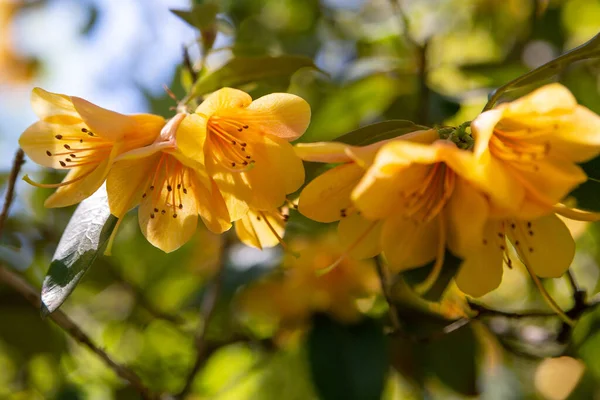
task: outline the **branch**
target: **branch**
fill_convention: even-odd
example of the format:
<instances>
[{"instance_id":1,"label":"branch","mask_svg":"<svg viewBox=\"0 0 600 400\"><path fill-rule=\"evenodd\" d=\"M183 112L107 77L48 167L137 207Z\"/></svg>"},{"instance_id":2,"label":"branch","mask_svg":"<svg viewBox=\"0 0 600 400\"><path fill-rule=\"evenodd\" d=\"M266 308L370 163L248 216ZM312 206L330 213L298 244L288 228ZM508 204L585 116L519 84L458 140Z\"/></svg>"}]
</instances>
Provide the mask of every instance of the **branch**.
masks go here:
<instances>
[{"instance_id":1,"label":"branch","mask_svg":"<svg viewBox=\"0 0 600 400\"><path fill-rule=\"evenodd\" d=\"M382 292L385 298L389 308L389 315L392 326L395 331L399 331L401 329L401 325L398 316L398 312L396 308L395 304L392 300L390 292L389 275L386 267L380 257L376 256L374 259L377 271L380 281Z\"/></svg>"},{"instance_id":2,"label":"branch","mask_svg":"<svg viewBox=\"0 0 600 400\"><path fill-rule=\"evenodd\" d=\"M215 350L221 346L209 343L207 339L208 328L214 316L217 302L221 292L224 269L227 254L232 243L229 235L225 232L222 236L222 242L219 260L218 270L209 287L202 301L201 310L202 320L196 338L196 345L197 353L195 362L187 378L183 389L175 397L182 400L190 392L194 379Z\"/></svg>"},{"instance_id":3,"label":"branch","mask_svg":"<svg viewBox=\"0 0 600 400\"><path fill-rule=\"evenodd\" d=\"M134 372L128 368L112 360L110 356L94 344L92 340L63 312L59 310L51 314L49 318L77 342L87 347L100 358L104 361L104 363L120 377L125 380L140 394L143 399L155 399L159 397L152 393L143 383L139 376ZM4 267L0 265L0 282L3 282L19 293L38 310L41 305L41 300L37 291L28 283L18 275Z\"/></svg>"},{"instance_id":4,"label":"branch","mask_svg":"<svg viewBox=\"0 0 600 400\"><path fill-rule=\"evenodd\" d=\"M468 304L471 309L477 312L477 315L473 318L490 317L503 317L512 319L535 318L544 318L557 317L557 314L553 312L533 311L527 311L519 313L507 312L502 311L488 308L480 304L468 300Z\"/></svg>"},{"instance_id":5,"label":"branch","mask_svg":"<svg viewBox=\"0 0 600 400\"><path fill-rule=\"evenodd\" d=\"M7 188L5 199L2 210L0 214L0 237L4 227L5 222L7 219L10 207L14 198L14 190L17 178L21 168L24 162L24 153L22 149L18 149L15 155L11 171L8 179Z\"/></svg>"}]
</instances>

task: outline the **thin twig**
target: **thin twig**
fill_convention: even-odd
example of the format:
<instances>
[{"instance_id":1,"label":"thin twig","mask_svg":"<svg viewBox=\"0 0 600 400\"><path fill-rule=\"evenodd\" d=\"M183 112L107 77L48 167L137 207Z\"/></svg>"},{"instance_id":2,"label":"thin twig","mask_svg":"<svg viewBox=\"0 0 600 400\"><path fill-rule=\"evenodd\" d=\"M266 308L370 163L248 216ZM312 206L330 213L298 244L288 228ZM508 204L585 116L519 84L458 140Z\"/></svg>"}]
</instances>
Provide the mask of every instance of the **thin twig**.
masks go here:
<instances>
[{"instance_id":1,"label":"thin twig","mask_svg":"<svg viewBox=\"0 0 600 400\"><path fill-rule=\"evenodd\" d=\"M198 74L194 68L188 49L185 45L182 49L183 59L183 64L190 74L191 80L194 84L196 82L198 78Z\"/></svg>"},{"instance_id":2,"label":"thin twig","mask_svg":"<svg viewBox=\"0 0 600 400\"><path fill-rule=\"evenodd\" d=\"M76 341L90 349L94 353L103 360L105 364L119 376L125 380L140 394L143 399L155 399L159 397L150 391L144 384L138 375L128 368L116 362L105 352L93 343L93 341L63 312L58 310L48 316L57 325ZM36 308L39 309L41 305L41 300L37 290L18 275L4 267L0 265L0 282L3 282L18 292L30 303Z\"/></svg>"},{"instance_id":3,"label":"thin twig","mask_svg":"<svg viewBox=\"0 0 600 400\"><path fill-rule=\"evenodd\" d=\"M499 311L501 310L490 309L480 304L469 301L468 303L471 309L477 312L476 318L487 317L503 317L512 319L537 318L543 317L541 318L557 317L557 314L553 312L533 311L526 311L518 313Z\"/></svg>"},{"instance_id":4,"label":"thin twig","mask_svg":"<svg viewBox=\"0 0 600 400\"><path fill-rule=\"evenodd\" d=\"M577 283L574 277L574 275L570 268L566 270L566 276L573 291L573 293L576 293L580 291L579 285Z\"/></svg>"},{"instance_id":5,"label":"thin twig","mask_svg":"<svg viewBox=\"0 0 600 400\"><path fill-rule=\"evenodd\" d=\"M395 304L392 300L390 290L389 275L386 267L380 256L376 256L374 259L377 271L380 281L382 292L388 304L390 321L395 332L401 330L401 324L398 316L398 312L396 308Z\"/></svg>"},{"instance_id":6,"label":"thin twig","mask_svg":"<svg viewBox=\"0 0 600 400\"><path fill-rule=\"evenodd\" d=\"M4 227L5 222L7 219L10 207L12 204L14 197L14 190L17 178L21 168L24 162L24 153L22 149L18 149L14 157L14 159L10 174L8 179L7 188L6 192L5 199L2 210L0 214L0 237Z\"/></svg>"},{"instance_id":7,"label":"thin twig","mask_svg":"<svg viewBox=\"0 0 600 400\"><path fill-rule=\"evenodd\" d=\"M222 241L220 254L218 262L218 271L209 286L202 301L201 310L202 320L196 338L196 345L197 353L195 362L186 380L184 387L176 396L176 398L182 399L190 392L195 378L211 355L220 346L212 346L207 339L208 328L215 314L217 301L221 293L225 262L231 243L230 236L226 233L222 235Z\"/></svg>"}]
</instances>

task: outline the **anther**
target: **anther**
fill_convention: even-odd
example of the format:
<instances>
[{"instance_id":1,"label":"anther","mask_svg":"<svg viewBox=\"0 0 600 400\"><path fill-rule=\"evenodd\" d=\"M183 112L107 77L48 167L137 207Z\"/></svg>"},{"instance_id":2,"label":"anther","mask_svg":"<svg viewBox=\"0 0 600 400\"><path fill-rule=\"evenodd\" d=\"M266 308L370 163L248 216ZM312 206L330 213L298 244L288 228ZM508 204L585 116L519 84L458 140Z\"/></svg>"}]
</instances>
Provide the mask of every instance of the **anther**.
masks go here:
<instances>
[{"instance_id":1,"label":"anther","mask_svg":"<svg viewBox=\"0 0 600 400\"><path fill-rule=\"evenodd\" d=\"M500 232L498 232L498 237L502 239L503 237L504 239L504 234Z\"/></svg>"},{"instance_id":2,"label":"anther","mask_svg":"<svg viewBox=\"0 0 600 400\"><path fill-rule=\"evenodd\" d=\"M144 193L142 194L142 198L144 198L148 195L145 193Z\"/></svg>"},{"instance_id":3,"label":"anther","mask_svg":"<svg viewBox=\"0 0 600 400\"><path fill-rule=\"evenodd\" d=\"M231 164L232 167L235 167L236 165L235 161L234 163L233 161Z\"/></svg>"},{"instance_id":4,"label":"anther","mask_svg":"<svg viewBox=\"0 0 600 400\"><path fill-rule=\"evenodd\" d=\"M76 155L74 154L70 154L70 157L75 158L76 158Z\"/></svg>"},{"instance_id":5,"label":"anther","mask_svg":"<svg viewBox=\"0 0 600 400\"><path fill-rule=\"evenodd\" d=\"M534 249L531 247L530 246L528 250L530 251L528 252L533 252Z\"/></svg>"},{"instance_id":6,"label":"anther","mask_svg":"<svg viewBox=\"0 0 600 400\"><path fill-rule=\"evenodd\" d=\"M167 189L169 192L172 191L172 187L173 186L169 185L168 184Z\"/></svg>"},{"instance_id":7,"label":"anther","mask_svg":"<svg viewBox=\"0 0 600 400\"><path fill-rule=\"evenodd\" d=\"M150 216L153 220L155 218L155 214L153 213L151 213Z\"/></svg>"},{"instance_id":8,"label":"anther","mask_svg":"<svg viewBox=\"0 0 600 400\"><path fill-rule=\"evenodd\" d=\"M256 216L257 221L261 221L261 217L260 216Z\"/></svg>"},{"instance_id":9,"label":"anther","mask_svg":"<svg viewBox=\"0 0 600 400\"><path fill-rule=\"evenodd\" d=\"M244 130L242 128L238 128L237 131L241 132Z\"/></svg>"},{"instance_id":10,"label":"anther","mask_svg":"<svg viewBox=\"0 0 600 400\"><path fill-rule=\"evenodd\" d=\"M66 167L66 163L62 161L59 161L59 162L62 167Z\"/></svg>"},{"instance_id":11,"label":"anther","mask_svg":"<svg viewBox=\"0 0 600 400\"><path fill-rule=\"evenodd\" d=\"M80 139L79 142L82 143L83 143L83 139Z\"/></svg>"},{"instance_id":12,"label":"anther","mask_svg":"<svg viewBox=\"0 0 600 400\"><path fill-rule=\"evenodd\" d=\"M63 136L59 134L54 136L56 137L55 138L59 140L61 140Z\"/></svg>"},{"instance_id":13,"label":"anther","mask_svg":"<svg viewBox=\"0 0 600 400\"><path fill-rule=\"evenodd\" d=\"M500 245L500 249L504 251L506 248L504 245Z\"/></svg>"},{"instance_id":14,"label":"anther","mask_svg":"<svg viewBox=\"0 0 600 400\"><path fill-rule=\"evenodd\" d=\"M289 215L285 214L283 216L282 214L283 221L286 222L289 220Z\"/></svg>"},{"instance_id":15,"label":"anther","mask_svg":"<svg viewBox=\"0 0 600 400\"><path fill-rule=\"evenodd\" d=\"M516 229L516 224L515 223L511 223L511 227L512 229Z\"/></svg>"},{"instance_id":16,"label":"anther","mask_svg":"<svg viewBox=\"0 0 600 400\"><path fill-rule=\"evenodd\" d=\"M154 190L154 185L151 185L150 188L150 190Z\"/></svg>"},{"instance_id":17,"label":"anther","mask_svg":"<svg viewBox=\"0 0 600 400\"><path fill-rule=\"evenodd\" d=\"M186 194L187 194L187 189L185 188L183 188L183 193Z\"/></svg>"},{"instance_id":18,"label":"anther","mask_svg":"<svg viewBox=\"0 0 600 400\"><path fill-rule=\"evenodd\" d=\"M242 147L246 147L247 145L247 143L243 142L244 143L240 143L241 148Z\"/></svg>"},{"instance_id":19,"label":"anther","mask_svg":"<svg viewBox=\"0 0 600 400\"><path fill-rule=\"evenodd\" d=\"M176 218L177 216L176 212L174 215L173 213L173 218Z\"/></svg>"},{"instance_id":20,"label":"anther","mask_svg":"<svg viewBox=\"0 0 600 400\"><path fill-rule=\"evenodd\" d=\"M528 232L530 236L534 236L534 232L531 230Z\"/></svg>"},{"instance_id":21,"label":"anther","mask_svg":"<svg viewBox=\"0 0 600 400\"><path fill-rule=\"evenodd\" d=\"M487 245L488 242L487 239L483 239L483 245Z\"/></svg>"},{"instance_id":22,"label":"anther","mask_svg":"<svg viewBox=\"0 0 600 400\"><path fill-rule=\"evenodd\" d=\"M532 223L531 222L527 222L527 227L530 228L532 227Z\"/></svg>"},{"instance_id":23,"label":"anther","mask_svg":"<svg viewBox=\"0 0 600 400\"><path fill-rule=\"evenodd\" d=\"M66 162L70 162L73 161L69 158L66 158L65 160Z\"/></svg>"},{"instance_id":24,"label":"anther","mask_svg":"<svg viewBox=\"0 0 600 400\"><path fill-rule=\"evenodd\" d=\"M248 129L250 127L247 125L243 125L244 130L245 129Z\"/></svg>"},{"instance_id":25,"label":"anther","mask_svg":"<svg viewBox=\"0 0 600 400\"><path fill-rule=\"evenodd\" d=\"M181 189L181 184L177 184L177 189Z\"/></svg>"},{"instance_id":26,"label":"anther","mask_svg":"<svg viewBox=\"0 0 600 400\"><path fill-rule=\"evenodd\" d=\"M88 131L88 135L90 136L94 136L94 133L90 131Z\"/></svg>"},{"instance_id":27,"label":"anther","mask_svg":"<svg viewBox=\"0 0 600 400\"><path fill-rule=\"evenodd\" d=\"M158 212L159 210L156 208L154 208L154 212Z\"/></svg>"},{"instance_id":28,"label":"anther","mask_svg":"<svg viewBox=\"0 0 600 400\"><path fill-rule=\"evenodd\" d=\"M81 130L83 133L87 133L89 131L85 128L81 128Z\"/></svg>"},{"instance_id":29,"label":"anther","mask_svg":"<svg viewBox=\"0 0 600 400\"><path fill-rule=\"evenodd\" d=\"M47 150L46 152L47 156L52 156L52 153L51 152Z\"/></svg>"},{"instance_id":30,"label":"anther","mask_svg":"<svg viewBox=\"0 0 600 400\"><path fill-rule=\"evenodd\" d=\"M344 218L347 216L346 211L346 209L341 209L340 211L340 215L343 219Z\"/></svg>"},{"instance_id":31,"label":"anther","mask_svg":"<svg viewBox=\"0 0 600 400\"><path fill-rule=\"evenodd\" d=\"M515 246L519 246L520 243L517 239L515 242Z\"/></svg>"},{"instance_id":32,"label":"anther","mask_svg":"<svg viewBox=\"0 0 600 400\"><path fill-rule=\"evenodd\" d=\"M64 147L65 149L70 150L71 149L69 145L67 144L65 144Z\"/></svg>"},{"instance_id":33,"label":"anther","mask_svg":"<svg viewBox=\"0 0 600 400\"><path fill-rule=\"evenodd\" d=\"M164 210L161 210L161 214L164 215L165 215L166 211L167 210L162 209Z\"/></svg>"},{"instance_id":34,"label":"anther","mask_svg":"<svg viewBox=\"0 0 600 400\"><path fill-rule=\"evenodd\" d=\"M181 204L179 204L178 208L181 209L183 208L183 205Z\"/></svg>"}]
</instances>

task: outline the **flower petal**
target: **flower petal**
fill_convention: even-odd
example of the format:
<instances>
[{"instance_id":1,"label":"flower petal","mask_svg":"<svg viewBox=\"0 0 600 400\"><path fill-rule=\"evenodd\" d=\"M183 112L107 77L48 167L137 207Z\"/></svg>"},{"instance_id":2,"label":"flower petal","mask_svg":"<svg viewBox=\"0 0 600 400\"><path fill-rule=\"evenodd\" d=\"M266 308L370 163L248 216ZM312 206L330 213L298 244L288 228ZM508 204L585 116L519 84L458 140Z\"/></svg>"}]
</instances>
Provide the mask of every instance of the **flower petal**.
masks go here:
<instances>
[{"instance_id":1,"label":"flower petal","mask_svg":"<svg viewBox=\"0 0 600 400\"><path fill-rule=\"evenodd\" d=\"M68 151L64 147L65 142L57 139L57 135L62 135L72 137L80 137L84 139L80 130L83 124L71 125L50 124L44 121L38 121L27 128L22 134L19 139L19 145L34 162L43 166L59 169L65 168L59 163L65 159L55 155L58 153L64 153ZM94 143L86 143L86 147L91 147Z\"/></svg>"},{"instance_id":2,"label":"flower petal","mask_svg":"<svg viewBox=\"0 0 600 400\"><path fill-rule=\"evenodd\" d=\"M362 259L370 258L375 256L381 252L381 248L380 241L382 224L379 222L367 220L357 213L351 215L342 219L338 225L338 232L341 244L353 258Z\"/></svg>"},{"instance_id":3,"label":"flower petal","mask_svg":"<svg viewBox=\"0 0 600 400\"><path fill-rule=\"evenodd\" d=\"M400 212L391 217L384 220L381 236L381 240L383 251L392 271L396 272L422 266L434 260L436 256L440 238L440 225L437 217L426 223L418 223L405 217Z\"/></svg>"},{"instance_id":4,"label":"flower petal","mask_svg":"<svg viewBox=\"0 0 600 400\"><path fill-rule=\"evenodd\" d=\"M558 278L570 267L575 254L575 243L568 228L555 214L552 214L532 221L509 221L511 227L508 231L508 237L515 247L523 261L539 276L545 278Z\"/></svg>"},{"instance_id":5,"label":"flower petal","mask_svg":"<svg viewBox=\"0 0 600 400\"><path fill-rule=\"evenodd\" d=\"M274 93L259 98L251 103L246 109L251 112L252 125L264 133L277 136L288 141L294 140L301 136L306 130L310 122L311 112L309 104L302 98L293 94L283 93Z\"/></svg>"},{"instance_id":6,"label":"flower petal","mask_svg":"<svg viewBox=\"0 0 600 400\"><path fill-rule=\"evenodd\" d=\"M305 176L304 166L301 159L297 156L292 145L286 141L276 136L265 136L264 139L267 145L268 161L272 166L272 173L280 174L282 177L285 194L293 193L300 188L304 182Z\"/></svg>"},{"instance_id":7,"label":"flower petal","mask_svg":"<svg viewBox=\"0 0 600 400\"><path fill-rule=\"evenodd\" d=\"M273 247L279 244L279 238L283 237L285 230L285 224L282 218L278 215L278 211L266 212L251 210L241 219L235 222L235 226L237 237L246 245L260 249Z\"/></svg>"},{"instance_id":8,"label":"flower petal","mask_svg":"<svg viewBox=\"0 0 600 400\"><path fill-rule=\"evenodd\" d=\"M456 254L464 258L470 253L473 248L481 245L484 230L489 214L489 208L487 200L484 195L464 179L458 178L455 184L454 190L446 208L448 223L447 227L448 231L448 247Z\"/></svg>"},{"instance_id":9,"label":"flower petal","mask_svg":"<svg viewBox=\"0 0 600 400\"><path fill-rule=\"evenodd\" d=\"M501 246L506 244L504 238L500 239L496 236L499 228L497 222L488 222L484 229L484 236L487 242L472 247L468 252L464 254L464 260L456 277L455 280L460 290L469 295L475 297L482 296L493 290L499 286L501 282L503 273L503 258L504 250Z\"/></svg>"},{"instance_id":10,"label":"flower petal","mask_svg":"<svg viewBox=\"0 0 600 400\"><path fill-rule=\"evenodd\" d=\"M207 122L205 118L201 117L196 114L190 114L181 121L176 132L176 143L178 151L182 153L186 157L201 165L201 166L205 165L205 144L207 136L206 126Z\"/></svg>"},{"instance_id":11,"label":"flower petal","mask_svg":"<svg viewBox=\"0 0 600 400\"><path fill-rule=\"evenodd\" d=\"M105 109L80 98L72 96L71 99L76 111L87 126L94 134L112 141L116 141L123 137L128 132L135 131L136 125L135 120L129 116Z\"/></svg>"},{"instance_id":12,"label":"flower petal","mask_svg":"<svg viewBox=\"0 0 600 400\"><path fill-rule=\"evenodd\" d=\"M195 173L190 170L189 172L195 183L193 187L194 192L197 199L198 212L207 228L212 232L218 234L226 231L231 228L230 216L224 199L215 182L211 180L210 182L211 186L209 191L200 178L197 172Z\"/></svg>"},{"instance_id":13,"label":"flower petal","mask_svg":"<svg viewBox=\"0 0 600 400\"><path fill-rule=\"evenodd\" d=\"M318 176L303 189L300 195L298 205L300 213L316 221L325 223L339 220L342 216L343 211L349 210L352 206L350 195L364 173L364 170L355 164L350 163L341 165L329 170Z\"/></svg>"},{"instance_id":14,"label":"flower petal","mask_svg":"<svg viewBox=\"0 0 600 400\"><path fill-rule=\"evenodd\" d=\"M195 112L209 117L218 112L225 109L241 109L249 106L252 102L251 96L241 90L225 87L211 94L197 107Z\"/></svg>"},{"instance_id":15,"label":"flower petal","mask_svg":"<svg viewBox=\"0 0 600 400\"><path fill-rule=\"evenodd\" d=\"M31 104L34 111L41 120L51 123L55 123L70 124L80 122L82 121L74 106L70 98L66 95L53 93L46 91L38 87L37 87L32 90L31 99Z\"/></svg>"},{"instance_id":16,"label":"flower petal","mask_svg":"<svg viewBox=\"0 0 600 400\"><path fill-rule=\"evenodd\" d=\"M301 143L294 146L296 154L303 160L312 162L335 163L349 162L353 160L346 152L346 150L349 146L345 144L337 142L317 142L313 143Z\"/></svg>"},{"instance_id":17,"label":"flower petal","mask_svg":"<svg viewBox=\"0 0 600 400\"><path fill-rule=\"evenodd\" d=\"M108 201L111 213L119 218L121 218L131 209L137 205L142 201L143 195L161 157L161 154L154 154L148 157L140 159L118 161L113 165L108 174L106 187L108 196Z\"/></svg>"},{"instance_id":18,"label":"flower petal","mask_svg":"<svg viewBox=\"0 0 600 400\"><path fill-rule=\"evenodd\" d=\"M509 103L502 104L499 108L505 108L508 116L528 114L561 114L573 110L577 105L576 99L566 87L558 83L552 83L543 86L520 98Z\"/></svg>"}]
</instances>

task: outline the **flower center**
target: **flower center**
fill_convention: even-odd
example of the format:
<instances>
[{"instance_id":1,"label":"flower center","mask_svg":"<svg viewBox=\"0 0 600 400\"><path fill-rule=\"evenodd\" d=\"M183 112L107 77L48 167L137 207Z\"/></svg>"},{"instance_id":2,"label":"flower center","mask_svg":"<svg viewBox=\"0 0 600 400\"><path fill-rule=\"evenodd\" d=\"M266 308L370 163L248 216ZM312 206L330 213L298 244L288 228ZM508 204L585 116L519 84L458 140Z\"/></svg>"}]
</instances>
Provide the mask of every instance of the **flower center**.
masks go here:
<instances>
[{"instance_id":1,"label":"flower center","mask_svg":"<svg viewBox=\"0 0 600 400\"><path fill-rule=\"evenodd\" d=\"M248 143L241 138L243 132L249 129L248 125L230 118L213 115L209 118L207 123L208 139L212 144L213 153L222 165L227 169L237 172L241 172L247 170L255 161L250 153Z\"/></svg>"},{"instance_id":2,"label":"flower center","mask_svg":"<svg viewBox=\"0 0 600 400\"><path fill-rule=\"evenodd\" d=\"M176 219L178 210L183 209L186 195L187 196L192 185L189 168L186 167L174 157L166 153L162 153L159 159L154 172L148 179L145 190L142 195L142 199L146 199L147 196L151 196L152 210L150 214L151 219L161 216L168 215Z\"/></svg>"},{"instance_id":3,"label":"flower center","mask_svg":"<svg viewBox=\"0 0 600 400\"><path fill-rule=\"evenodd\" d=\"M401 193L403 211L404 215L420 223L428 222L438 215L451 196L454 188L456 177L455 173L443 163L436 163L429 168L424 179L420 185L417 185L410 190L406 190Z\"/></svg>"},{"instance_id":4,"label":"flower center","mask_svg":"<svg viewBox=\"0 0 600 400\"><path fill-rule=\"evenodd\" d=\"M55 135L55 139L62 143L65 151L51 153L50 149L45 151L48 157L58 157L60 165L64 168L73 168L93 164L98 164L107 158L112 148L113 143L98 136L85 127L81 129L81 133L71 134L71 136L59 134Z\"/></svg>"},{"instance_id":5,"label":"flower center","mask_svg":"<svg viewBox=\"0 0 600 400\"><path fill-rule=\"evenodd\" d=\"M503 160L515 163L520 167L531 168L535 171L539 171L538 161L546 157L550 150L550 142L536 143L525 139L525 136L528 132L520 130L516 131L504 131L496 128L489 142L489 147L491 152L494 156Z\"/></svg>"}]
</instances>

